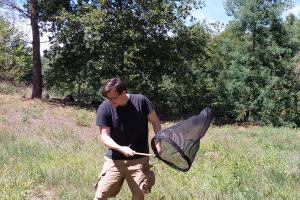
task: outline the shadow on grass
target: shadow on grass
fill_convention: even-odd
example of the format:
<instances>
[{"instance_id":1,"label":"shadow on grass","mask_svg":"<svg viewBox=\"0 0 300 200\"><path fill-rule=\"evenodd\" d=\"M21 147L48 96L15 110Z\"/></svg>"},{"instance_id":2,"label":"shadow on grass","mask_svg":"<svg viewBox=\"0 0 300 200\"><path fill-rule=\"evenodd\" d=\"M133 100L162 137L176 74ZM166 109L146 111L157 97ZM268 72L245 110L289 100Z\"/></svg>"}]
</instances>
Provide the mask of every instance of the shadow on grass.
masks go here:
<instances>
[{"instance_id":1,"label":"shadow on grass","mask_svg":"<svg viewBox=\"0 0 300 200\"><path fill-rule=\"evenodd\" d=\"M82 108L90 110L97 110L99 105L102 103L100 101L96 101L89 103L82 101L67 101L63 99L56 98L52 98L50 99L43 99L44 102L50 104L50 105L66 107L75 107Z\"/></svg>"}]
</instances>

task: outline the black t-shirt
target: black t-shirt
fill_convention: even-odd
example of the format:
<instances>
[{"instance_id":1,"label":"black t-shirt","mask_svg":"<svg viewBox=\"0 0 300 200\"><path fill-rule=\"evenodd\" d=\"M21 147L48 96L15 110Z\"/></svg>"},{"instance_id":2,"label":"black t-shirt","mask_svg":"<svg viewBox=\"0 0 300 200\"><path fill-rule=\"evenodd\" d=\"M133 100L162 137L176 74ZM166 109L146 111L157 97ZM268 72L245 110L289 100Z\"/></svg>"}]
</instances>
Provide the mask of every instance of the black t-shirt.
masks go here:
<instances>
[{"instance_id":1,"label":"black t-shirt","mask_svg":"<svg viewBox=\"0 0 300 200\"><path fill-rule=\"evenodd\" d=\"M108 100L104 101L99 107L97 112L96 125L103 127L110 127L110 134L112 139L118 144L122 146L128 146L136 152L147 153L149 152L148 139L148 114L155 110L152 105L148 98L143 95L137 94L129 94L129 98L127 103L125 106L121 106L114 108ZM121 153L115 150L109 149L105 155L110 158L115 160L134 159L143 157L144 156L136 155L131 157L127 157Z\"/></svg>"}]
</instances>

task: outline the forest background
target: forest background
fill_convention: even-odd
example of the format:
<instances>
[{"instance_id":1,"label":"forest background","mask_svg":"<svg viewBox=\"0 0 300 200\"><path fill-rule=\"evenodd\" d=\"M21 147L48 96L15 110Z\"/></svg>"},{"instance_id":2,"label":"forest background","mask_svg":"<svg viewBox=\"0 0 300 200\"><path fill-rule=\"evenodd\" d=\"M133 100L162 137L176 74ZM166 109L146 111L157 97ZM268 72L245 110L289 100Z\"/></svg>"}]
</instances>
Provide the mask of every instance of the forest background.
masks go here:
<instances>
[{"instance_id":1,"label":"forest background","mask_svg":"<svg viewBox=\"0 0 300 200\"><path fill-rule=\"evenodd\" d=\"M118 76L125 80L130 92L146 94L154 104L161 118L180 118L197 113L207 105L213 109L216 123L247 123L259 125L266 125L296 127L300 127L300 18L294 15L283 16L284 12L293 7L293 1L287 0L228 0L223 2L227 14L233 18L228 24L201 22L197 21L192 15L194 9L201 9L205 5L204 1L189 0L117 1L102 0L96 1L72 1L60 0L42 1L32 0L24 1L0 0L1 9L16 11L22 17L30 19L33 36L32 46L26 42L24 34L19 30L3 15L0 18L0 80L32 85L32 98L61 97L72 96L75 102L84 102L98 105L101 101L99 90L103 81L114 76ZM49 33L50 48L40 55L40 38L42 33Z\"/></svg>"}]
</instances>

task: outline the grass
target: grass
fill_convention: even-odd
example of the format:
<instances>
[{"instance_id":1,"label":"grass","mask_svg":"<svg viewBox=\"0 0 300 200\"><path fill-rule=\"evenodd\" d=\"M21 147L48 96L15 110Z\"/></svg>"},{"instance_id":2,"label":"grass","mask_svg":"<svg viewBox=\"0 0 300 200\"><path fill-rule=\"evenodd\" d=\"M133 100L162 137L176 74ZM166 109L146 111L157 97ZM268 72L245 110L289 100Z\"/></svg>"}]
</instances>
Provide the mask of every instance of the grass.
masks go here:
<instances>
[{"instance_id":1,"label":"grass","mask_svg":"<svg viewBox=\"0 0 300 200\"><path fill-rule=\"evenodd\" d=\"M90 115L88 110L81 109L77 112L76 119L76 123L78 126L89 127L91 123L92 120L90 116L89 118Z\"/></svg>"},{"instance_id":2,"label":"grass","mask_svg":"<svg viewBox=\"0 0 300 200\"><path fill-rule=\"evenodd\" d=\"M94 194L93 186L99 173L103 161L102 157L106 148L99 141L98 130L94 124L96 111L48 104L42 101L23 100L17 95L0 94L0 199L84 199L92 199ZM152 157L151 162L156 175L156 184L147 199L183 200L198 199L300 199L300 130L287 128L222 126L224 127L211 127L201 143L200 149L191 169L186 173L179 172L167 166L157 159ZM126 183L116 199L130 199L130 192Z\"/></svg>"},{"instance_id":3,"label":"grass","mask_svg":"<svg viewBox=\"0 0 300 200\"><path fill-rule=\"evenodd\" d=\"M15 84L15 85L9 82L1 81L0 84L0 93L3 94L9 95L13 95L17 94L24 98L28 95L30 94L30 88L26 86L23 84Z\"/></svg>"},{"instance_id":4,"label":"grass","mask_svg":"<svg viewBox=\"0 0 300 200\"><path fill-rule=\"evenodd\" d=\"M30 118L32 118L37 119L43 112L43 107L39 105L32 105L34 106L27 108L29 107L22 108L21 119L22 122L28 122Z\"/></svg>"},{"instance_id":5,"label":"grass","mask_svg":"<svg viewBox=\"0 0 300 200\"><path fill-rule=\"evenodd\" d=\"M87 199L93 191L89 184L93 179L94 175L98 173L97 167L97 160L92 156L98 154L97 148L99 144L95 143L83 144L77 137L69 137L59 130L53 130L59 132L52 138L52 142L46 142L38 137L18 136L8 135L2 133L0 137L1 143L1 168L2 174L0 184L0 199L24 199L27 197L42 197L52 199L79 199Z\"/></svg>"}]
</instances>

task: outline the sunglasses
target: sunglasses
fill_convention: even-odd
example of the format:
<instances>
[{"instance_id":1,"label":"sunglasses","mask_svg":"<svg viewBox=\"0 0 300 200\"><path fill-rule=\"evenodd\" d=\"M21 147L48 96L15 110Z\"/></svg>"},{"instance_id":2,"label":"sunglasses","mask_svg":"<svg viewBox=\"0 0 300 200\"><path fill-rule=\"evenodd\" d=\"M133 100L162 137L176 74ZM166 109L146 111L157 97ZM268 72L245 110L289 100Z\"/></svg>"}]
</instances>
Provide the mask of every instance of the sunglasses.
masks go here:
<instances>
[{"instance_id":1,"label":"sunglasses","mask_svg":"<svg viewBox=\"0 0 300 200\"><path fill-rule=\"evenodd\" d=\"M117 96L113 97L104 97L108 100L112 100L110 101L118 99L120 95L119 93Z\"/></svg>"}]
</instances>

